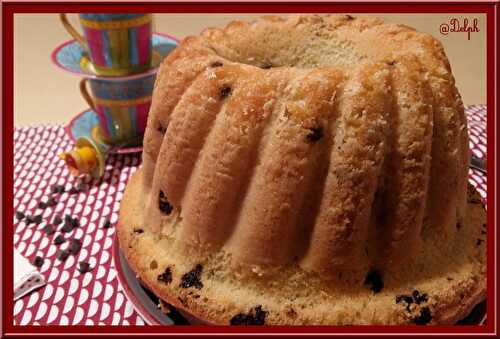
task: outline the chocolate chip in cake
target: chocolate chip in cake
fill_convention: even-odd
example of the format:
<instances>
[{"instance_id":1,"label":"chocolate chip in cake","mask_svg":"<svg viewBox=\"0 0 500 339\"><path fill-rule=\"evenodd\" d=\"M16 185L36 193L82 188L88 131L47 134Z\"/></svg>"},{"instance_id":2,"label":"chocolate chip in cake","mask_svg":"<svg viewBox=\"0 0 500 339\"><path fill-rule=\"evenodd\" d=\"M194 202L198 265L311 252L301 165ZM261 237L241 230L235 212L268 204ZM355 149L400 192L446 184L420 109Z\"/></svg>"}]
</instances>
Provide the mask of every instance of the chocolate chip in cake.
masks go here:
<instances>
[{"instance_id":1,"label":"chocolate chip in cake","mask_svg":"<svg viewBox=\"0 0 500 339\"><path fill-rule=\"evenodd\" d=\"M25 218L25 214L19 211L16 211L15 215L16 219L20 221Z\"/></svg>"},{"instance_id":2,"label":"chocolate chip in cake","mask_svg":"<svg viewBox=\"0 0 500 339\"><path fill-rule=\"evenodd\" d=\"M310 132L306 137L307 141L312 143L315 142L319 141L323 136L323 129L320 127L315 127L317 128L312 128L311 127Z\"/></svg>"},{"instance_id":3,"label":"chocolate chip in cake","mask_svg":"<svg viewBox=\"0 0 500 339\"><path fill-rule=\"evenodd\" d=\"M41 223L42 223L43 219L42 220L42 215L36 215L35 217L34 215L33 222L38 225Z\"/></svg>"},{"instance_id":4,"label":"chocolate chip in cake","mask_svg":"<svg viewBox=\"0 0 500 339\"><path fill-rule=\"evenodd\" d=\"M386 61L386 64L390 66L392 66L396 64L398 62L395 60L389 60L391 61Z\"/></svg>"},{"instance_id":5,"label":"chocolate chip in cake","mask_svg":"<svg viewBox=\"0 0 500 339\"><path fill-rule=\"evenodd\" d=\"M203 285L200 279L201 274L203 269L202 265L198 264L197 264L195 268L182 276L181 281L179 287L184 288L194 287L198 289L202 289Z\"/></svg>"},{"instance_id":6,"label":"chocolate chip in cake","mask_svg":"<svg viewBox=\"0 0 500 339\"><path fill-rule=\"evenodd\" d=\"M171 213L173 209L172 205L169 202L166 196L163 191L160 190L159 197L159 208L163 213L167 215L171 214Z\"/></svg>"},{"instance_id":7,"label":"chocolate chip in cake","mask_svg":"<svg viewBox=\"0 0 500 339\"><path fill-rule=\"evenodd\" d=\"M112 225L110 220L108 219L106 219L102 227L105 229L107 229L111 227Z\"/></svg>"},{"instance_id":8,"label":"chocolate chip in cake","mask_svg":"<svg viewBox=\"0 0 500 339\"><path fill-rule=\"evenodd\" d=\"M42 230L43 230L43 232L47 235L51 235L55 233L55 230L53 226L49 224L48 224L44 226Z\"/></svg>"},{"instance_id":9,"label":"chocolate chip in cake","mask_svg":"<svg viewBox=\"0 0 500 339\"><path fill-rule=\"evenodd\" d=\"M71 254L76 255L80 250L82 246L81 240L79 239L74 238L70 240L70 245L69 243L68 249Z\"/></svg>"},{"instance_id":10,"label":"chocolate chip in cake","mask_svg":"<svg viewBox=\"0 0 500 339\"><path fill-rule=\"evenodd\" d=\"M484 235L488 233L484 230L481 230L481 234Z\"/></svg>"},{"instance_id":11,"label":"chocolate chip in cake","mask_svg":"<svg viewBox=\"0 0 500 339\"><path fill-rule=\"evenodd\" d=\"M423 302L427 302L428 298L427 294L426 293L420 294L421 293L417 290L414 290L412 293L412 295L413 299L416 304L420 304Z\"/></svg>"},{"instance_id":12,"label":"chocolate chip in cake","mask_svg":"<svg viewBox=\"0 0 500 339\"><path fill-rule=\"evenodd\" d=\"M406 302L408 304L412 304L414 301L412 296L408 295L397 295L396 298L396 303L398 304L402 302Z\"/></svg>"},{"instance_id":13,"label":"chocolate chip in cake","mask_svg":"<svg viewBox=\"0 0 500 339\"><path fill-rule=\"evenodd\" d=\"M484 240L482 239L477 239L476 242L476 246L480 246L483 241L484 243Z\"/></svg>"},{"instance_id":14,"label":"chocolate chip in cake","mask_svg":"<svg viewBox=\"0 0 500 339\"><path fill-rule=\"evenodd\" d=\"M159 123L157 129L157 131L163 134L166 132L166 128L163 127L163 125Z\"/></svg>"},{"instance_id":15,"label":"chocolate chip in cake","mask_svg":"<svg viewBox=\"0 0 500 339\"><path fill-rule=\"evenodd\" d=\"M270 63L264 63L264 64L260 66L260 68L265 69L270 69L274 66Z\"/></svg>"},{"instance_id":16,"label":"chocolate chip in cake","mask_svg":"<svg viewBox=\"0 0 500 339\"><path fill-rule=\"evenodd\" d=\"M456 228L458 231L461 227L461 226L460 222L457 222L456 224Z\"/></svg>"},{"instance_id":17,"label":"chocolate chip in cake","mask_svg":"<svg viewBox=\"0 0 500 339\"><path fill-rule=\"evenodd\" d=\"M63 249L58 252L57 257L58 260L64 262L68 258L70 254L69 251Z\"/></svg>"},{"instance_id":18,"label":"chocolate chip in cake","mask_svg":"<svg viewBox=\"0 0 500 339\"><path fill-rule=\"evenodd\" d=\"M223 99L224 99L231 95L232 91L232 88L228 85L224 84L220 90L220 98Z\"/></svg>"},{"instance_id":19,"label":"chocolate chip in cake","mask_svg":"<svg viewBox=\"0 0 500 339\"><path fill-rule=\"evenodd\" d=\"M263 310L261 305L258 305L247 314L241 313L234 316L230 321L230 325L264 325L266 316L267 316L268 312Z\"/></svg>"},{"instance_id":20,"label":"chocolate chip in cake","mask_svg":"<svg viewBox=\"0 0 500 339\"><path fill-rule=\"evenodd\" d=\"M152 260L150 263L150 269L153 270L157 269L158 268L158 264L156 260Z\"/></svg>"},{"instance_id":21,"label":"chocolate chip in cake","mask_svg":"<svg viewBox=\"0 0 500 339\"><path fill-rule=\"evenodd\" d=\"M44 259L42 257L38 256L36 256L33 261L32 263L35 267L39 268L43 266L44 262Z\"/></svg>"},{"instance_id":22,"label":"chocolate chip in cake","mask_svg":"<svg viewBox=\"0 0 500 339\"><path fill-rule=\"evenodd\" d=\"M425 325L429 323L432 319L432 315L430 310L429 307L423 307L421 310L419 315L413 319L413 322L418 325Z\"/></svg>"},{"instance_id":23,"label":"chocolate chip in cake","mask_svg":"<svg viewBox=\"0 0 500 339\"><path fill-rule=\"evenodd\" d=\"M374 293L378 293L379 292L383 289L384 285L382 278L380 274L377 270L373 270L368 273L365 279L364 284L368 286Z\"/></svg>"},{"instance_id":24,"label":"chocolate chip in cake","mask_svg":"<svg viewBox=\"0 0 500 339\"><path fill-rule=\"evenodd\" d=\"M66 240L62 234L60 234L55 237L54 242L55 245L59 245L65 242Z\"/></svg>"},{"instance_id":25,"label":"chocolate chip in cake","mask_svg":"<svg viewBox=\"0 0 500 339\"><path fill-rule=\"evenodd\" d=\"M90 264L87 262L81 261L83 262L79 262L78 271L83 274L88 272L91 271Z\"/></svg>"},{"instance_id":26,"label":"chocolate chip in cake","mask_svg":"<svg viewBox=\"0 0 500 339\"><path fill-rule=\"evenodd\" d=\"M353 20L356 18L352 16L347 14L346 17L348 20Z\"/></svg>"},{"instance_id":27,"label":"chocolate chip in cake","mask_svg":"<svg viewBox=\"0 0 500 339\"><path fill-rule=\"evenodd\" d=\"M140 234L144 233L144 230L139 228L134 228L133 231L135 234Z\"/></svg>"},{"instance_id":28,"label":"chocolate chip in cake","mask_svg":"<svg viewBox=\"0 0 500 339\"><path fill-rule=\"evenodd\" d=\"M223 63L219 61L216 61L214 62L209 66L214 68L218 67L222 67L223 65Z\"/></svg>"},{"instance_id":29,"label":"chocolate chip in cake","mask_svg":"<svg viewBox=\"0 0 500 339\"><path fill-rule=\"evenodd\" d=\"M53 220L52 223L55 225L60 225L62 222L62 218L58 215L56 215Z\"/></svg>"},{"instance_id":30,"label":"chocolate chip in cake","mask_svg":"<svg viewBox=\"0 0 500 339\"><path fill-rule=\"evenodd\" d=\"M170 284L172 281L172 272L170 267L167 267L165 271L162 274L158 275L157 280L167 284Z\"/></svg>"}]
</instances>

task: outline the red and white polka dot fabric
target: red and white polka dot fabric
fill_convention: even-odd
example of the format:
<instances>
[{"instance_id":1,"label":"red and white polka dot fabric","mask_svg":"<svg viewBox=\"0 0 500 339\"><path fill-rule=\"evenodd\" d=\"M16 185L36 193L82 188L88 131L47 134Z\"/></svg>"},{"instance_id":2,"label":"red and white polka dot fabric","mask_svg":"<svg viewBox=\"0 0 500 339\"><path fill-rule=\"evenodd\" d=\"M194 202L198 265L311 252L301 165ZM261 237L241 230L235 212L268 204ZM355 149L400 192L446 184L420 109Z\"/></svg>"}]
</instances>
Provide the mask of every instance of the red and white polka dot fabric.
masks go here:
<instances>
[{"instance_id":1,"label":"red and white polka dot fabric","mask_svg":"<svg viewBox=\"0 0 500 339\"><path fill-rule=\"evenodd\" d=\"M15 324L20 325L103 325L115 325L144 324L143 319L135 312L131 303L126 299L117 279L114 264L111 256L113 239L120 203L127 180L140 163L140 155L112 155L108 157L106 174L99 184L92 182L88 190L79 193L66 192L77 183L57 155L71 148L71 142L61 126L39 126L37 127L15 128L14 135L14 210L32 216L41 215L43 220L41 224L32 223L27 225L25 220L19 221L14 217L14 247L32 262L37 255L45 259L40 271L47 281L46 286L16 301L13 310ZM65 235L67 239L75 238L82 239L82 248L76 256L70 256L64 263L57 259L58 249L66 247L68 242L56 246L53 241L59 232L48 236L43 230L44 226L52 222L56 214L64 218L65 213L78 218L81 225ZM486 155L486 106L468 106L467 111L472 152L483 159ZM470 180L486 199L486 175L471 169ZM57 197L57 205L43 209L38 209L38 203L51 196ZM83 275L76 269L80 261L88 261L93 269ZM51 188L53 184L64 185L67 191L61 194L51 194ZM113 226L109 228L102 228L108 218Z\"/></svg>"}]
</instances>

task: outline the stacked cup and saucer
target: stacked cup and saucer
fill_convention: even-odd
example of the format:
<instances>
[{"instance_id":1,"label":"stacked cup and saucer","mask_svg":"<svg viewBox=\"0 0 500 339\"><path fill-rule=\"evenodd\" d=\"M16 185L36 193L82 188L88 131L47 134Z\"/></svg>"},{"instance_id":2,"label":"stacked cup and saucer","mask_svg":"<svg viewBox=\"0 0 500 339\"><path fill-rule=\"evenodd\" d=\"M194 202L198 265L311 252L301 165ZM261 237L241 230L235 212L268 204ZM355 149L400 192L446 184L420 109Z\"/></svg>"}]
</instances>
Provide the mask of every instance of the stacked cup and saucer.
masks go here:
<instances>
[{"instance_id":1,"label":"stacked cup and saucer","mask_svg":"<svg viewBox=\"0 0 500 339\"><path fill-rule=\"evenodd\" d=\"M153 33L153 14L116 13L112 14L87 13L78 15L84 33L82 36L70 23L64 13L60 15L61 22L73 39L65 42L56 48L52 54L52 60L59 68L83 77L78 86L82 96L90 108L73 117L65 127L65 131L75 143L74 149L61 155L73 175L88 174L98 179L104 172L106 155L112 153L132 153L142 151L142 139L149 111L154 83L161 61L177 46L178 40L171 36L159 33Z\"/></svg>"}]
</instances>

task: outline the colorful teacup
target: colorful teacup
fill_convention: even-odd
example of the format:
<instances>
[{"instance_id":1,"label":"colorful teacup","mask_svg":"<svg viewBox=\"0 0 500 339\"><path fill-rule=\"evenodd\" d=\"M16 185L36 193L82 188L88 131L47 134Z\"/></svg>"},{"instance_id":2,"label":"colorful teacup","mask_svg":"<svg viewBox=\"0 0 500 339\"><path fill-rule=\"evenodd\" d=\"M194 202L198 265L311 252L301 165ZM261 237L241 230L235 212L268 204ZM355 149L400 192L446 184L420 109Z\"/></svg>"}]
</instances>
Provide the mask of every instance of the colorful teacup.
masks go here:
<instances>
[{"instance_id":1,"label":"colorful teacup","mask_svg":"<svg viewBox=\"0 0 500 339\"><path fill-rule=\"evenodd\" d=\"M150 67L152 55L152 14L128 14L124 13L114 14L99 14L87 13L78 15L84 31L84 36L80 35L77 31L69 22L65 14L60 14L61 21L66 29L81 45L88 55L93 69L98 75L111 76L122 76L142 72Z\"/></svg>"},{"instance_id":2,"label":"colorful teacup","mask_svg":"<svg viewBox=\"0 0 500 339\"><path fill-rule=\"evenodd\" d=\"M129 144L141 139L145 129L150 106L152 93L155 79L155 74L131 80L117 81L109 81L97 79L82 79L80 83L80 90L82 95L92 109L97 113L99 120L99 135L104 142L112 145ZM91 95L87 88L87 82L90 85Z\"/></svg>"}]
</instances>

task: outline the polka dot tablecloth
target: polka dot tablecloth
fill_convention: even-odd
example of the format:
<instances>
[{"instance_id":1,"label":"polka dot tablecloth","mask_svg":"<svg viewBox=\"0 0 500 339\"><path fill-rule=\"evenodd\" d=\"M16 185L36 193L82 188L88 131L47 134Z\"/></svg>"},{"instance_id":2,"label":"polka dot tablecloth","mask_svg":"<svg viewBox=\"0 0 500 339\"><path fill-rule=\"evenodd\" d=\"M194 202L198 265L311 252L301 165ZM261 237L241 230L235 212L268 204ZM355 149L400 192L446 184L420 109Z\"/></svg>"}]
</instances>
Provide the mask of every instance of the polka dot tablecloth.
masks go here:
<instances>
[{"instance_id":1,"label":"polka dot tablecloth","mask_svg":"<svg viewBox=\"0 0 500 339\"><path fill-rule=\"evenodd\" d=\"M89 181L86 189L80 192L67 192L78 184L76 179L71 176L64 164L56 155L73 147L61 126L41 126L37 127L16 128L14 132L14 210L33 216L41 215L43 221L39 224L32 223L27 225L25 220L19 221L14 217L14 245L19 252L31 261L38 255L45 259L40 271L47 283L44 287L16 301L13 310L15 325L70 325L74 324L99 325L141 325L145 322L134 310L132 304L126 299L117 279L114 264L111 256L113 239L120 203L127 180L140 164L140 155L112 155L108 157L105 175L101 181ZM82 247L78 254L62 262L57 259L58 250L67 246L68 242L58 246L53 242L59 231L49 236L42 230L58 215L64 218L65 213L78 218L81 226L64 235L69 239L74 238L81 239ZM469 106L467 110L471 148L474 154L481 158L486 158L486 106ZM486 199L486 176L475 170L470 171L470 181ZM38 203L52 196L57 197L57 205L43 209L38 208ZM90 263L92 270L82 275L77 269L79 261L86 261ZM65 186L66 193L51 194L51 187L55 184ZM107 219L113 225L109 228L103 228Z\"/></svg>"}]
</instances>

